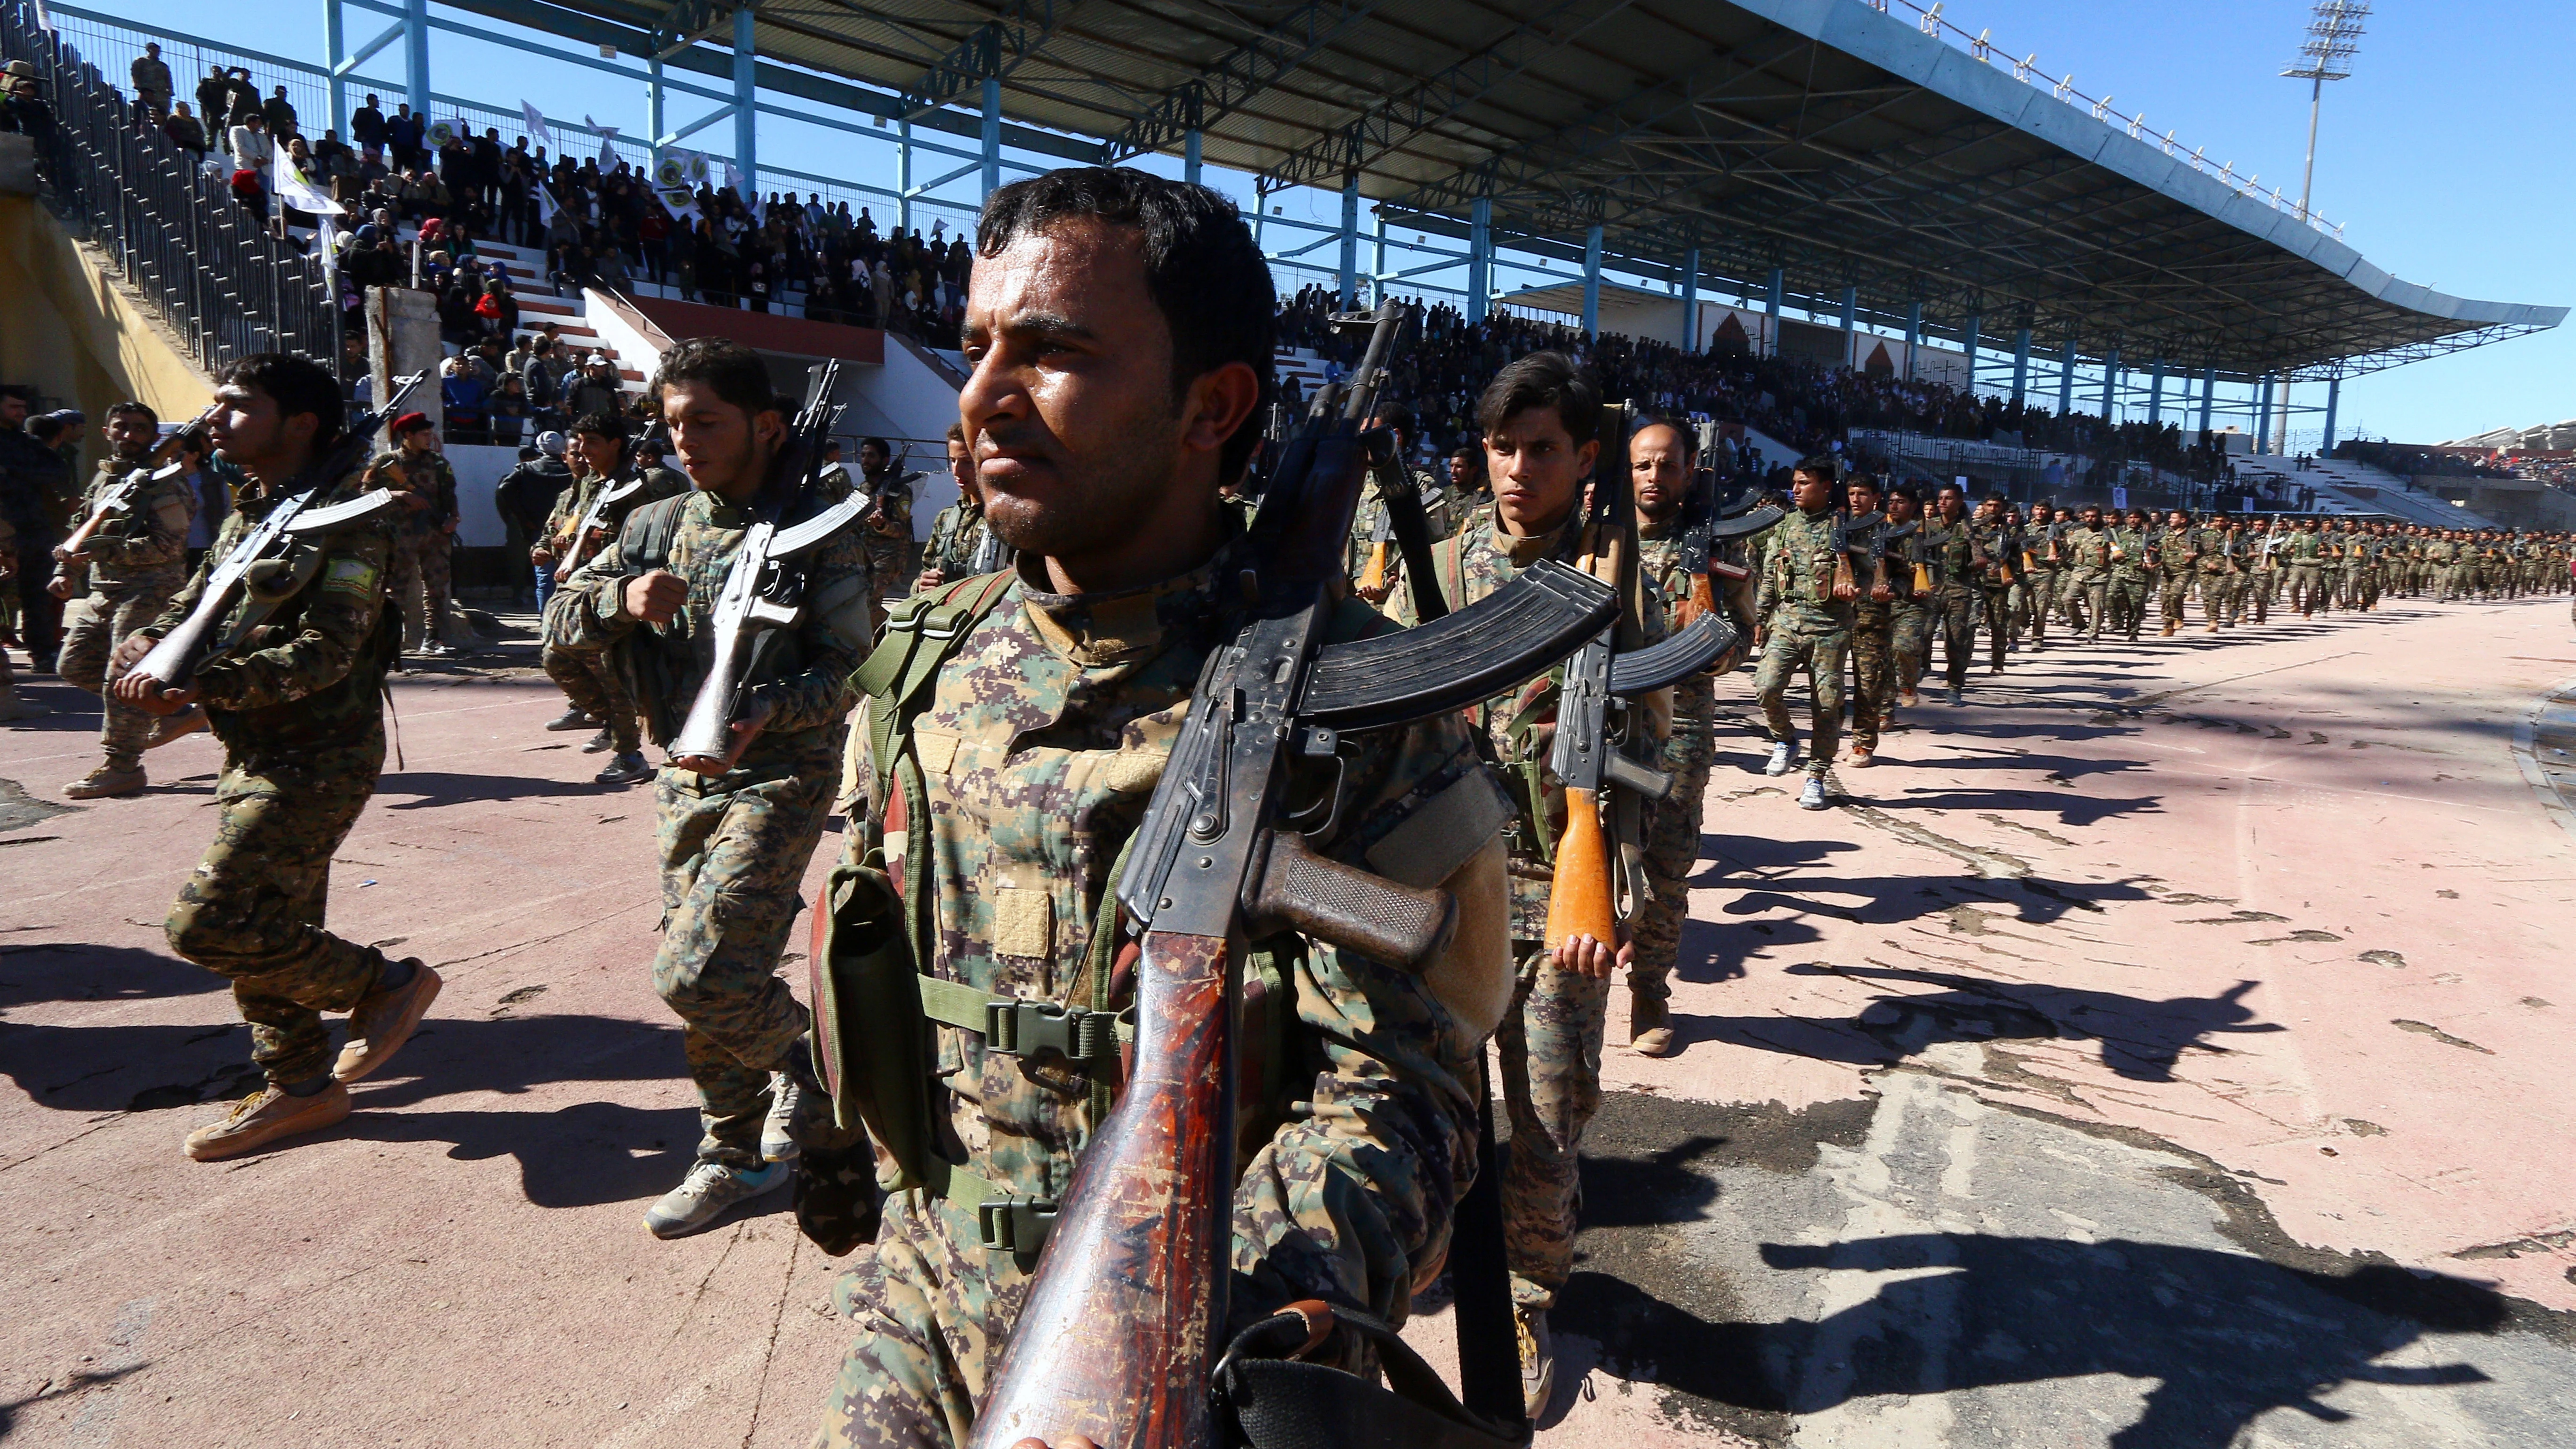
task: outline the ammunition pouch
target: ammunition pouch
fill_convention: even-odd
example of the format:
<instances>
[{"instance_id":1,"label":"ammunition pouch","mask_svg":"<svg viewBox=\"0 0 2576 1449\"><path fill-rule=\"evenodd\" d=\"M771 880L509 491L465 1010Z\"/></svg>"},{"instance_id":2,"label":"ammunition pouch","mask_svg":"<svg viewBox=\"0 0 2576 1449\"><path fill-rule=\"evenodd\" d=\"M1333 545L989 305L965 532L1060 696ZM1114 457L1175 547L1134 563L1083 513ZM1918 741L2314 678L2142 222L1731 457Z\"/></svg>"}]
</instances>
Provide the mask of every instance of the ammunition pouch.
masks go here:
<instances>
[{"instance_id":1,"label":"ammunition pouch","mask_svg":"<svg viewBox=\"0 0 2576 1449\"><path fill-rule=\"evenodd\" d=\"M1506 1425L1481 1417L1462 1405L1437 1372L1391 1328L1367 1314L1310 1300L1289 1306L1237 1333L1211 1376L1221 1443L1253 1449L1518 1449L1532 1438L1526 1421ZM1345 1351L1363 1347L1384 1372L1386 1387L1329 1364L1301 1361L1339 1334Z\"/></svg>"}]
</instances>

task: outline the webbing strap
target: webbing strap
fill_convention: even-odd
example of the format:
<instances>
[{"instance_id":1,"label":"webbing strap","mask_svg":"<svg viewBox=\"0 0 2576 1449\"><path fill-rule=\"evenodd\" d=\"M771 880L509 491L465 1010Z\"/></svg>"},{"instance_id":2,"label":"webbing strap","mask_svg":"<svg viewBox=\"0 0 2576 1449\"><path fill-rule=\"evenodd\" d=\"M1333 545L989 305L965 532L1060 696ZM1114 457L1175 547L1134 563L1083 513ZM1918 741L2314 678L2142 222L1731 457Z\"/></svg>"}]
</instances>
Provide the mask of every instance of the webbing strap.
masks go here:
<instances>
[{"instance_id":1,"label":"webbing strap","mask_svg":"<svg viewBox=\"0 0 2576 1449\"><path fill-rule=\"evenodd\" d=\"M987 1251L1017 1254L1036 1254L1057 1220L1059 1205L1056 1200L1017 1195L961 1166L943 1163L946 1179L944 1187L931 1187L929 1193L956 1208L976 1215L981 1246Z\"/></svg>"},{"instance_id":2,"label":"webbing strap","mask_svg":"<svg viewBox=\"0 0 2576 1449\"><path fill-rule=\"evenodd\" d=\"M1032 1056L1049 1049L1086 1064L1106 1056L1112 1042L1133 1042L1135 1025L1117 1014L1012 997L952 981L924 976L919 983L924 1015L943 1024L985 1036L987 1051Z\"/></svg>"}]
</instances>

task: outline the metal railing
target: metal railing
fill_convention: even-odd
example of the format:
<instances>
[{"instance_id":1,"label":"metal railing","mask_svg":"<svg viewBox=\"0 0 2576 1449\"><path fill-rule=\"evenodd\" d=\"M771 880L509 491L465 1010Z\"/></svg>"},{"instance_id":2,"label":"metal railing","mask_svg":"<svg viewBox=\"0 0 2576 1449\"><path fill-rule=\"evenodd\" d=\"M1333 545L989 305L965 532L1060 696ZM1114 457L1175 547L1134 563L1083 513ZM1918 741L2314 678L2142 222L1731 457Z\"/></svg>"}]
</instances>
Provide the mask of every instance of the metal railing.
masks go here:
<instances>
[{"instance_id":1,"label":"metal railing","mask_svg":"<svg viewBox=\"0 0 2576 1449\"><path fill-rule=\"evenodd\" d=\"M210 373L244 356L265 351L299 352L337 369L342 321L320 261L278 237L230 193L226 170L210 170L151 126L77 50L45 26L36 5L12 0L0 10L0 59L33 63L55 119L53 134L37 137L42 197L73 231L115 260L124 281L146 296Z\"/></svg>"}]
</instances>

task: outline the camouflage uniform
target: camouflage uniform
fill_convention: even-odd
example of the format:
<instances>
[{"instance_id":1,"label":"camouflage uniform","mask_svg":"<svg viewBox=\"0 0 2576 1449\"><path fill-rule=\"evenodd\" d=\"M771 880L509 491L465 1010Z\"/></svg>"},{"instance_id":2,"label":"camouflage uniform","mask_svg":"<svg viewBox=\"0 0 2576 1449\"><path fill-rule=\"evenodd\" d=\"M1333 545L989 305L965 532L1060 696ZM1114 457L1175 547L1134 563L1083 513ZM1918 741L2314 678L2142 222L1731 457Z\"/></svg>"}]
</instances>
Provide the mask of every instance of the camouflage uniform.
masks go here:
<instances>
[{"instance_id":1,"label":"camouflage uniform","mask_svg":"<svg viewBox=\"0 0 2576 1449\"><path fill-rule=\"evenodd\" d=\"M2229 529L2214 524L2194 530L2192 548L2199 574L2200 595L2209 627L2233 626L2238 619L2241 579L2237 561L2228 552L2235 541Z\"/></svg>"},{"instance_id":2,"label":"camouflage uniform","mask_svg":"<svg viewBox=\"0 0 2576 1449\"><path fill-rule=\"evenodd\" d=\"M947 581L965 577L975 569L975 558L990 530L982 505L962 498L935 516L922 556L923 573L937 569Z\"/></svg>"},{"instance_id":3,"label":"camouflage uniform","mask_svg":"<svg viewBox=\"0 0 2576 1449\"><path fill-rule=\"evenodd\" d=\"M755 1170L763 1164L759 1141L773 1072L784 1068L807 1030L807 1011L774 972L796 916L804 870L829 815L853 693L847 682L867 641L863 619L865 572L855 531L845 529L806 559L805 621L771 645L747 695L771 707L765 726L730 772L709 777L668 765L658 773L655 796L664 914L653 974L656 990L683 1021L685 1057L702 1106L700 1158ZM618 537L561 583L545 615L546 642L553 649L622 656L615 663L660 692L642 699L658 743L667 743L713 661L713 641L704 631L753 514L702 490L631 513ZM688 602L670 626L641 630L624 608L624 588L651 560L629 561L649 523L668 523L666 569L688 583Z\"/></svg>"},{"instance_id":4,"label":"camouflage uniform","mask_svg":"<svg viewBox=\"0 0 2576 1449\"><path fill-rule=\"evenodd\" d=\"M1756 676L1757 699L1773 742L1795 742L1796 732L1784 697L1795 672L1804 666L1810 678L1812 735L1806 766L1809 775L1823 777L1838 752L1844 702L1846 660L1851 644L1853 604L1831 598L1835 517L1832 513L1810 513L1793 508L1772 531L1773 545L1761 588L1759 609L1770 620L1765 651Z\"/></svg>"},{"instance_id":5,"label":"camouflage uniform","mask_svg":"<svg viewBox=\"0 0 2576 1449\"><path fill-rule=\"evenodd\" d=\"M2147 530L2123 525L2108 530L2116 557L2111 561L2106 610L2111 616L2111 627L2120 630L2132 641L2137 639L2146 616L2148 599L2152 588L2152 577L2146 563Z\"/></svg>"},{"instance_id":6,"label":"camouflage uniform","mask_svg":"<svg viewBox=\"0 0 2576 1449\"><path fill-rule=\"evenodd\" d=\"M2160 571L2160 614L2168 632L2180 628L2185 620L2186 607L2193 582L2198 573L2197 529L2164 527L2156 531ZM2210 607L2204 595L2204 608Z\"/></svg>"},{"instance_id":7,"label":"camouflage uniform","mask_svg":"<svg viewBox=\"0 0 2576 1449\"><path fill-rule=\"evenodd\" d=\"M1153 791L1207 655L1232 637L1236 568L1231 546L1198 570L1154 586L1092 596L1043 593L1017 571L923 687L919 712L888 757L887 811L845 859L884 864L897 880L916 961L926 978L991 995L1125 1012L1136 1001L1131 972L1110 966L1127 932L1109 895L1118 863ZM1245 966L1230 1299L1239 1322L1303 1298L1322 1298L1400 1323L1447 1253L1451 1208L1473 1177L1477 1045L1417 974L1287 935L1255 942ZM1058 1201L1111 1102L1107 1084L1061 1055L1007 1055L973 1029L936 1024L930 1111L948 1185L936 1193L884 1159L889 1191L873 1254L840 1282L836 1301L857 1329L826 1402L817 1446L962 1446L1032 1283L1036 1254L983 1250L976 1205L987 1191ZM1327 854L1431 885L1487 844L1503 809L1455 717L1346 741L1345 811ZM1452 791L1487 802L1483 828L1416 842L1399 829L1437 815ZM886 648L918 629L962 591L945 589L898 607ZM1386 627L1352 602L1333 621L1337 639Z\"/></svg>"},{"instance_id":8,"label":"camouflage uniform","mask_svg":"<svg viewBox=\"0 0 2576 1449\"><path fill-rule=\"evenodd\" d=\"M882 598L907 590L914 571L910 563L913 544L912 511L919 473L906 473L899 481L879 475L866 478L865 486L872 490L883 488L878 508L871 511L862 531L865 561L870 577L872 595ZM879 611L875 621L883 622Z\"/></svg>"},{"instance_id":9,"label":"camouflage uniform","mask_svg":"<svg viewBox=\"0 0 2576 1449\"><path fill-rule=\"evenodd\" d=\"M1655 806L1645 849L1646 873L1653 897L1640 908L1633 930L1635 949L1629 979L1635 993L1658 1000L1669 998L1668 978L1677 958L1679 937L1688 909L1688 880L1699 861L1705 794L1714 759L1715 675L1702 672L1675 686L1672 727L1660 767L1674 779L1671 793ZM1688 596L1692 577L1683 570L1681 514L1661 522L1639 520L1641 574L1655 584L1659 598L1669 601Z\"/></svg>"},{"instance_id":10,"label":"camouflage uniform","mask_svg":"<svg viewBox=\"0 0 2576 1449\"><path fill-rule=\"evenodd\" d=\"M391 522L368 522L323 536L314 580L284 604L235 652L202 665L193 681L227 761L214 793L218 814L214 840L178 897L164 928L173 952L232 980L236 1005L252 1027L253 1058L277 1085L305 1081L328 1070L335 1050L319 1013L351 1010L388 964L382 953L335 936L323 928L332 856L372 794L384 757L381 684L396 647L399 627L384 593L394 540ZM194 610L213 565L271 512L279 501L255 488L236 501L200 572L143 632L161 638ZM365 484L353 473L331 497L353 497Z\"/></svg>"},{"instance_id":11,"label":"camouflage uniform","mask_svg":"<svg viewBox=\"0 0 2576 1449\"><path fill-rule=\"evenodd\" d=\"M1974 534L1965 519L1954 525L1927 520L1923 531L1925 552L1934 589L1928 606L1936 616L1944 646L1945 682L1953 691L1964 688L1972 657L1978 592L1974 584ZM1925 650L1928 665L1928 640Z\"/></svg>"},{"instance_id":12,"label":"camouflage uniform","mask_svg":"<svg viewBox=\"0 0 2576 1449\"><path fill-rule=\"evenodd\" d=\"M1859 596L1853 601L1849 648L1852 664L1851 732L1855 749L1875 752L1887 713L1894 706L1896 679L1893 636L1895 601L1877 602L1869 596L1883 574L1894 589L1893 566L1882 569L1874 567L1866 540L1854 535L1848 555Z\"/></svg>"},{"instance_id":13,"label":"camouflage uniform","mask_svg":"<svg viewBox=\"0 0 2576 1449\"><path fill-rule=\"evenodd\" d=\"M2064 559L2069 629L2085 629L2088 642L2100 639L2110 608L2112 534L2109 529L2079 524L2061 534L2060 551Z\"/></svg>"},{"instance_id":14,"label":"camouflage uniform","mask_svg":"<svg viewBox=\"0 0 2576 1449\"><path fill-rule=\"evenodd\" d=\"M2287 562L2289 607L2304 616L2313 613L2320 603L2323 553L2322 542L2313 528L2301 527L2291 535L2283 550Z\"/></svg>"},{"instance_id":15,"label":"camouflage uniform","mask_svg":"<svg viewBox=\"0 0 2576 1449\"><path fill-rule=\"evenodd\" d=\"M1554 966L1545 933L1555 850L1566 822L1565 790L1543 768L1553 744L1562 668L1478 707L1477 716L1508 776L1517 804L1516 820L1507 830L1517 981L1513 1000L1495 1033L1512 1142L1501 1186L1506 1246L1516 1304L1547 1308L1570 1276L1579 1202L1577 1146L1600 1101L1599 1075L1610 983ZM1503 534L1489 506L1433 551L1443 597L1459 608L1488 596L1543 557L1572 555L1583 527L1579 508L1549 534L1526 539ZM1660 693L1635 703L1631 717L1657 749L1669 743L1670 695ZM1662 638L1662 613L1644 590L1630 605L1645 643ZM1409 591L1389 598L1389 616L1409 625L1414 618Z\"/></svg>"},{"instance_id":16,"label":"camouflage uniform","mask_svg":"<svg viewBox=\"0 0 2576 1449\"><path fill-rule=\"evenodd\" d=\"M68 611L56 670L65 682L102 696L101 741L108 769L125 770L139 766L152 717L104 694L106 665L119 642L158 618L173 594L184 584L185 542L198 499L184 475L167 479L143 484L129 503L124 522L105 525L90 541L91 563L64 567L74 581L76 602ZM82 505L84 515L141 460L108 460L101 464ZM79 597L85 574L87 594Z\"/></svg>"},{"instance_id":17,"label":"camouflage uniform","mask_svg":"<svg viewBox=\"0 0 2576 1449\"><path fill-rule=\"evenodd\" d=\"M1392 532L1387 506L1373 482L1365 491L1355 516L1346 552L1346 576L1358 587L1373 561L1380 569L1379 598L1388 597L1404 583L1404 560ZM1414 484L1426 518L1428 538L1436 543L1454 535L1459 521L1453 518L1450 490L1425 471L1407 469L1406 474Z\"/></svg>"},{"instance_id":18,"label":"camouflage uniform","mask_svg":"<svg viewBox=\"0 0 2576 1449\"><path fill-rule=\"evenodd\" d=\"M2006 652L2012 640L2011 594L2021 581L2021 531L2004 522L1981 522L1971 517L1968 526L1976 559L1999 565L1973 575L1982 604L1981 619L1987 637L1991 671L2000 673L2004 667Z\"/></svg>"},{"instance_id":19,"label":"camouflage uniform","mask_svg":"<svg viewBox=\"0 0 2576 1449\"><path fill-rule=\"evenodd\" d=\"M608 654L598 650L568 649L548 643L541 646L540 665L576 709L604 721L616 753L627 754L641 749L637 706L625 675ZM558 561L568 558L577 541L574 536L601 493L630 481L623 473L615 478L586 474L560 497L544 528L548 548ZM685 478L665 468L645 473L646 487L603 512L601 525L613 538L627 517L645 505L688 492Z\"/></svg>"},{"instance_id":20,"label":"camouflage uniform","mask_svg":"<svg viewBox=\"0 0 2576 1449\"><path fill-rule=\"evenodd\" d=\"M1903 542L1907 552L1889 557L1890 582L1896 596L1890 607L1890 647L1895 675L1890 700L1890 714L1898 698L1915 695L1928 666L1938 600L1938 591L1916 594L1912 551L1921 537L1919 533Z\"/></svg>"},{"instance_id":21,"label":"camouflage uniform","mask_svg":"<svg viewBox=\"0 0 2576 1449\"><path fill-rule=\"evenodd\" d=\"M442 636L450 590L449 553L453 541L448 527L458 518L455 474L446 459L437 450L410 451L400 447L377 458L365 470L365 484L413 494L429 501L426 510L402 510L397 516L397 541L392 563L391 594L403 621L404 648L417 649L425 642Z\"/></svg>"}]
</instances>

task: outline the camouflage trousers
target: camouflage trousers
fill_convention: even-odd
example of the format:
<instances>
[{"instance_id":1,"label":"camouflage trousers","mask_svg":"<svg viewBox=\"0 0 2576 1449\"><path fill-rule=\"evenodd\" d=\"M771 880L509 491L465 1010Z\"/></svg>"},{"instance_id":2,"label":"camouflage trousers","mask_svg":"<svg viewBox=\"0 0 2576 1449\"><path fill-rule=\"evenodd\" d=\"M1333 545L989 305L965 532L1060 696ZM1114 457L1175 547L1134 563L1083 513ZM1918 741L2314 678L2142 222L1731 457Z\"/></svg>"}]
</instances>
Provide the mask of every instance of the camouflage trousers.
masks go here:
<instances>
[{"instance_id":1,"label":"camouflage trousers","mask_svg":"<svg viewBox=\"0 0 2576 1449\"><path fill-rule=\"evenodd\" d=\"M2190 595L2193 574L2173 570L2161 576L2159 589L2161 618L2168 627L2179 628L2186 620L2186 605Z\"/></svg>"},{"instance_id":2,"label":"camouflage trousers","mask_svg":"<svg viewBox=\"0 0 2576 1449\"><path fill-rule=\"evenodd\" d=\"M2127 577L2111 580L2105 606L2109 616L2109 627L2133 640L2139 635L2147 613L2149 583L2142 577Z\"/></svg>"},{"instance_id":3,"label":"camouflage trousers","mask_svg":"<svg viewBox=\"0 0 2576 1449\"><path fill-rule=\"evenodd\" d=\"M401 612L405 650L416 650L428 639L442 636L450 593L450 548L453 540L446 534L435 532L416 536L408 535L398 538L392 555L389 594Z\"/></svg>"},{"instance_id":4,"label":"camouflage trousers","mask_svg":"<svg viewBox=\"0 0 2576 1449\"><path fill-rule=\"evenodd\" d=\"M746 782L712 781L672 766L659 771L655 791L664 911L662 943L652 966L655 989L683 1022L686 1065L699 1095L703 1133L698 1157L756 1169L772 1071L782 1070L808 1030L809 1013L775 972L797 914L803 877L830 810L840 738L833 730L829 757L800 771L765 772Z\"/></svg>"},{"instance_id":5,"label":"camouflage trousers","mask_svg":"<svg viewBox=\"0 0 2576 1449\"><path fill-rule=\"evenodd\" d=\"M1571 1274L1580 1195L1577 1154L1582 1133L1598 1110L1608 982L1555 967L1545 946L1522 941L1517 994L1495 1033L1511 1137L1500 1190L1513 1299L1522 1306L1548 1308Z\"/></svg>"},{"instance_id":6,"label":"camouflage trousers","mask_svg":"<svg viewBox=\"0 0 2576 1449\"><path fill-rule=\"evenodd\" d=\"M2242 579L2237 575L2204 573L2200 580L2200 594L2207 622L2211 625L2235 625L2240 614Z\"/></svg>"},{"instance_id":7,"label":"camouflage trousers","mask_svg":"<svg viewBox=\"0 0 2576 1449\"><path fill-rule=\"evenodd\" d=\"M2240 613L2250 612L2254 623L2260 624L2267 621L2269 608L2278 590L2279 574L2278 569L2261 569L2242 576L2239 581L2241 590L2239 604Z\"/></svg>"},{"instance_id":8,"label":"camouflage trousers","mask_svg":"<svg viewBox=\"0 0 2576 1449\"><path fill-rule=\"evenodd\" d=\"M1034 1261L983 1250L976 1216L915 1189L887 1196L873 1254L838 1280L835 1305L855 1331L827 1397L814 1449L952 1449L969 1443L975 1404L986 1397L1000 1353L1026 1299Z\"/></svg>"},{"instance_id":9,"label":"camouflage trousers","mask_svg":"<svg viewBox=\"0 0 2576 1449\"><path fill-rule=\"evenodd\" d=\"M1850 646L1850 632L1844 626L1812 631L1782 620L1775 620L1756 677L1757 698L1773 742L1795 741L1797 735L1785 700L1789 684L1801 666L1808 671L1812 693L1811 717L1813 733L1808 752L1808 773L1821 776L1832 762L1838 750L1844 704L1846 659Z\"/></svg>"},{"instance_id":10,"label":"camouflage trousers","mask_svg":"<svg viewBox=\"0 0 2576 1449\"><path fill-rule=\"evenodd\" d=\"M2000 673L2004 666L2006 653L2015 631L2012 621L2012 591L2010 587L1980 587L1982 610L1982 625L1986 634L1992 671Z\"/></svg>"},{"instance_id":11,"label":"camouflage trousers","mask_svg":"<svg viewBox=\"0 0 2576 1449\"><path fill-rule=\"evenodd\" d=\"M103 720L99 735L108 767L127 770L139 766L152 721L150 715L104 695L106 666L118 643L154 620L183 582L173 572L166 581L122 585L114 591L96 590L68 609L56 669L63 681L102 697Z\"/></svg>"},{"instance_id":12,"label":"camouflage trousers","mask_svg":"<svg viewBox=\"0 0 2576 1449\"><path fill-rule=\"evenodd\" d=\"M1645 846L1645 875L1654 897L1640 908L1634 929L1635 951L1628 980L1636 994L1658 1000L1669 998L1668 979L1677 958L1679 937L1688 909L1688 881L1700 857L1704 797L1714 757L1714 680L1703 674L1677 685L1674 721L1661 766L1674 779L1671 794L1652 807L1653 819Z\"/></svg>"},{"instance_id":13,"label":"camouflage trousers","mask_svg":"<svg viewBox=\"0 0 2576 1449\"><path fill-rule=\"evenodd\" d=\"M2090 640L2098 640L2107 624L2109 612L2110 582L2107 576L2088 577L2069 571L2062 587L2064 609L2069 632L2082 632Z\"/></svg>"},{"instance_id":14,"label":"camouflage trousers","mask_svg":"<svg viewBox=\"0 0 2576 1449\"><path fill-rule=\"evenodd\" d=\"M1925 603L1901 600L1891 606L1890 639L1898 693L1908 695L1915 693L1928 666L1934 613Z\"/></svg>"},{"instance_id":15,"label":"camouflage trousers","mask_svg":"<svg viewBox=\"0 0 2576 1449\"><path fill-rule=\"evenodd\" d=\"M2311 564L2293 564L2288 571L2288 604L2291 609L2304 615L2329 605L2330 601L2323 597L2321 569Z\"/></svg>"},{"instance_id":16,"label":"camouflage trousers","mask_svg":"<svg viewBox=\"0 0 2576 1449\"><path fill-rule=\"evenodd\" d=\"M2060 604L2063 586L2061 569L2056 568L2042 568L2030 572L2024 582L2028 598L2027 611L2028 628L2034 644L2044 643L2052 611Z\"/></svg>"},{"instance_id":17,"label":"camouflage trousers","mask_svg":"<svg viewBox=\"0 0 2576 1449\"><path fill-rule=\"evenodd\" d=\"M1944 653L1946 685L1954 690L1963 688L1973 659L1977 612L1980 606L1980 591L1964 585L1951 585L1938 595L1936 603Z\"/></svg>"},{"instance_id":18,"label":"camouflage trousers","mask_svg":"<svg viewBox=\"0 0 2576 1449\"><path fill-rule=\"evenodd\" d=\"M380 719L359 724L351 741L320 749L248 755L231 750L214 796L218 811L215 839L180 892L164 927L172 951L231 980L237 1009L252 1028L253 1058L273 1083L303 1082L329 1069L335 1051L320 1013L349 1011L371 987L387 962L381 952L332 935L323 927L332 859L373 792L384 759L385 737Z\"/></svg>"},{"instance_id":19,"label":"camouflage trousers","mask_svg":"<svg viewBox=\"0 0 2576 1449\"><path fill-rule=\"evenodd\" d=\"M606 652L578 652L547 646L541 652L541 664L546 674L559 686L575 708L604 720L617 753L630 753L641 749L637 707L617 662Z\"/></svg>"},{"instance_id":20,"label":"camouflage trousers","mask_svg":"<svg viewBox=\"0 0 2576 1449\"><path fill-rule=\"evenodd\" d=\"M1855 606L1855 620L1850 636L1849 651L1853 666L1851 730L1854 748L1875 751L1887 711L1894 704L1896 679L1892 640L1892 605L1863 601Z\"/></svg>"}]
</instances>

